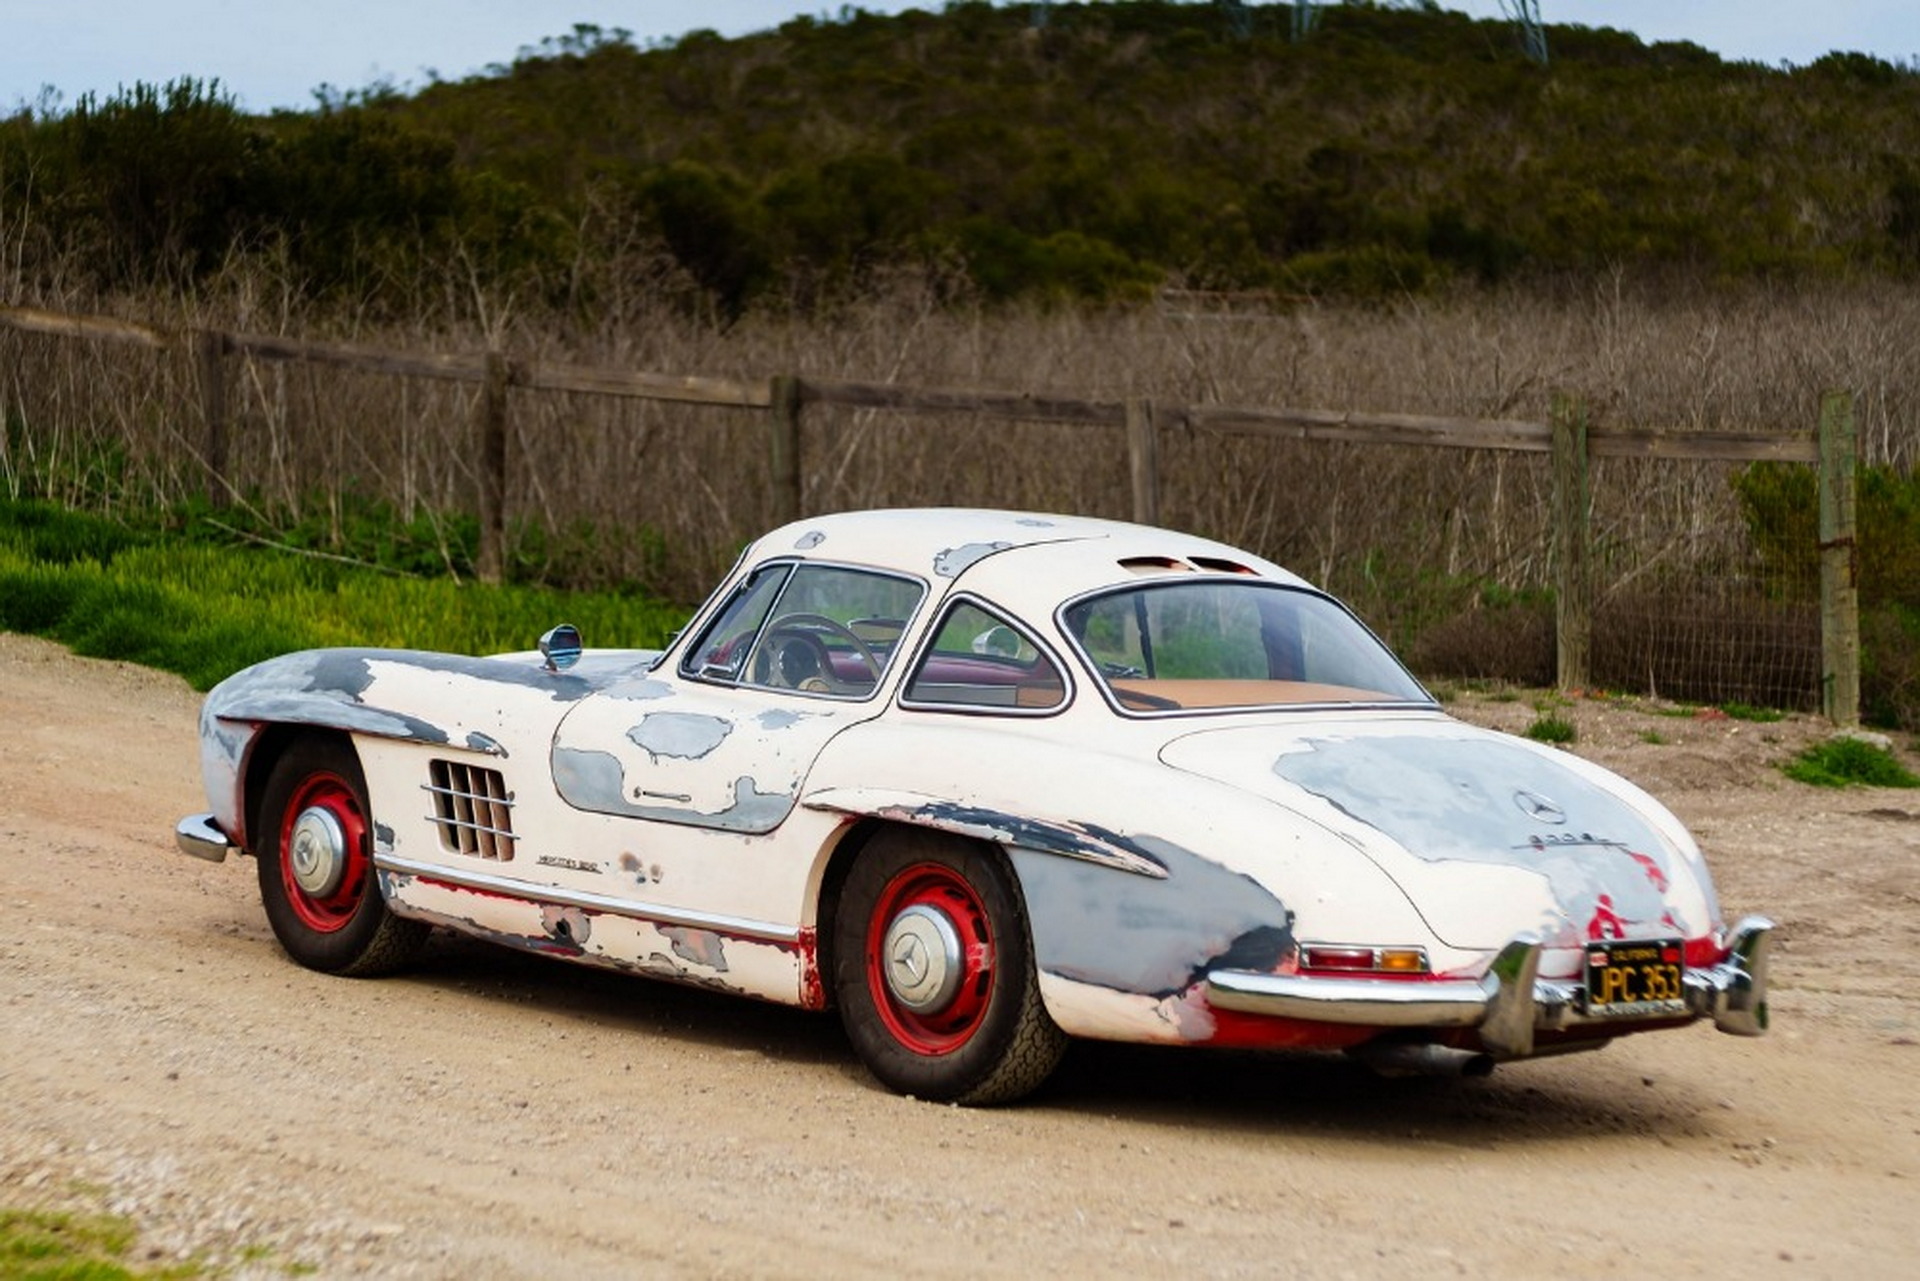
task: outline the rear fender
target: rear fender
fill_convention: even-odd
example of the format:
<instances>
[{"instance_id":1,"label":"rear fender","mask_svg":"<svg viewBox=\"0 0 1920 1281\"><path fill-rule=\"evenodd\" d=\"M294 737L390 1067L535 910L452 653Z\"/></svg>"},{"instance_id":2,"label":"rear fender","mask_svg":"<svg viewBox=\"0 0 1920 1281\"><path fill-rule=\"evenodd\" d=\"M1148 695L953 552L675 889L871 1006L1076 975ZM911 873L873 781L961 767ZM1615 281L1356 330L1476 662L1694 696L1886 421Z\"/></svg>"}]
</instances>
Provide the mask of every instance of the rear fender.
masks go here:
<instances>
[{"instance_id":1,"label":"rear fender","mask_svg":"<svg viewBox=\"0 0 1920 1281\"><path fill-rule=\"evenodd\" d=\"M865 819L919 826L994 843L1006 852L1017 877L1027 912L1043 999L1054 1022L1071 1035L1198 1043L1216 1039L1216 1022L1197 996L1206 975L1216 967L1269 972L1289 967L1295 959L1294 911L1261 881L1159 836L1126 834L1085 822L1021 814L907 791L872 788L837 788L808 795L803 805Z\"/></svg>"}]
</instances>

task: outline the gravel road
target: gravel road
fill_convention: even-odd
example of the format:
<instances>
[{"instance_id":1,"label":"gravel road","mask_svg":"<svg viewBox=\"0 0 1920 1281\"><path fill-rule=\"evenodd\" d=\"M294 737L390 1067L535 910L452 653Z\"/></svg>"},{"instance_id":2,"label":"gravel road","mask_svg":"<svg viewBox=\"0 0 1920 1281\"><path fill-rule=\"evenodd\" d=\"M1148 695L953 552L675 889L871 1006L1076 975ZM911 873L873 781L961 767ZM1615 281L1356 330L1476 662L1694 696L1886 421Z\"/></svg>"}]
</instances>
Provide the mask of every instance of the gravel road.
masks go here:
<instances>
[{"instance_id":1,"label":"gravel road","mask_svg":"<svg viewBox=\"0 0 1920 1281\"><path fill-rule=\"evenodd\" d=\"M1763 910L1781 921L1771 1036L1748 1042L1701 1028L1622 1041L1602 1052L1507 1066L1483 1080L1383 1080L1341 1057L1239 1055L1079 1044L1042 1095L1009 1110L962 1110L890 1096L863 1074L833 1020L440 939L408 975L374 982L328 979L288 963L267 932L249 859L210 865L173 852L172 821L201 807L194 736L197 697L176 679L0 634L0 1206L107 1210L129 1216L155 1264L188 1256L250 1276L571 1277L1114 1275L1344 1277L1610 1275L1912 1278L1920 1263L1920 792L1812 790L1786 781L1772 765L1822 728L1806 718L1769 725L1658 716L1648 705L1581 700L1577 747L1665 798L1702 838L1730 913ZM1518 729L1532 709L1479 695L1455 706L1464 718Z\"/></svg>"}]
</instances>

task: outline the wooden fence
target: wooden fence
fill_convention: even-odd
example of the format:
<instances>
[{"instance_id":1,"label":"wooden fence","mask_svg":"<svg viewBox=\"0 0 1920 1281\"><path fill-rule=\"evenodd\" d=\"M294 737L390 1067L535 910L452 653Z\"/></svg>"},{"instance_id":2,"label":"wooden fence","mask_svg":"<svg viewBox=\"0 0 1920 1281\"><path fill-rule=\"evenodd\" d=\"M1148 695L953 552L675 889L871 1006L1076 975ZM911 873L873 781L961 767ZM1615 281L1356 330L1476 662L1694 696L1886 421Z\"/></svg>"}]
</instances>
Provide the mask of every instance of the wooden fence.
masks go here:
<instances>
[{"instance_id":1,"label":"wooden fence","mask_svg":"<svg viewBox=\"0 0 1920 1281\"><path fill-rule=\"evenodd\" d=\"M478 573L492 582L500 578L505 557L505 498L510 482L509 417L514 390L583 393L737 409L763 415L767 433L768 480L778 520L798 519L807 509L800 458L801 420L809 404L917 413L967 413L1005 419L1108 427L1125 433L1135 520L1153 525L1159 519L1159 441L1170 430L1349 443L1545 453L1551 456L1557 679L1563 688L1585 687L1593 604L1590 463L1596 457L1805 463L1819 467L1823 712L1838 724L1858 723L1860 658L1855 531L1856 441L1851 397L1838 391L1825 396L1817 432L1777 433L1628 430L1590 423L1582 401L1556 395L1548 422L1163 402L1140 398L1096 400L978 389L946 389L780 375L745 381L522 360L499 351L471 354L410 353L362 345L203 329L173 332L104 317L0 307L0 325L38 333L191 352L197 363L209 499L218 506L229 499L227 359L328 363L369 373L476 384L480 468Z\"/></svg>"}]
</instances>

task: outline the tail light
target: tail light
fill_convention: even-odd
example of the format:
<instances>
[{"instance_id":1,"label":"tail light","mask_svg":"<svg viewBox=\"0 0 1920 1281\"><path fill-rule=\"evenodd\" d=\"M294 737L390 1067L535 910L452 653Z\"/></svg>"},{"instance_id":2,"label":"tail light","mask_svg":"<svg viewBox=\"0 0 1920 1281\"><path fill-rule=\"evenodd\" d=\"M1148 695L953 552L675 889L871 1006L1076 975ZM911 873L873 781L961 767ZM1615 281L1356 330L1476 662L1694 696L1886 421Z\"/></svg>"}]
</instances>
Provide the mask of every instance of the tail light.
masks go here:
<instances>
[{"instance_id":1,"label":"tail light","mask_svg":"<svg viewBox=\"0 0 1920 1281\"><path fill-rule=\"evenodd\" d=\"M1300 951L1300 966L1302 970L1348 973L1406 975L1423 975L1429 973L1427 955L1422 947L1372 947L1337 945L1304 944Z\"/></svg>"}]
</instances>

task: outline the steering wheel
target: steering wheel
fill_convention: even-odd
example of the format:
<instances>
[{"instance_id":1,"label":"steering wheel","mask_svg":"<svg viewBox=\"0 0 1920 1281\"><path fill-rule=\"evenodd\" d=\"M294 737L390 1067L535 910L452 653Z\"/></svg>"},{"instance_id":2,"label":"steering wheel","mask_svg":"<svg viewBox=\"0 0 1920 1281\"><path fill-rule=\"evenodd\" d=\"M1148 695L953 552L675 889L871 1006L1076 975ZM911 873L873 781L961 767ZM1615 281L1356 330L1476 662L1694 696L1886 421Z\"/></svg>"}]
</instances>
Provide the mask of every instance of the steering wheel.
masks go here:
<instances>
[{"instance_id":1,"label":"steering wheel","mask_svg":"<svg viewBox=\"0 0 1920 1281\"><path fill-rule=\"evenodd\" d=\"M776 671L782 682L793 688L802 688L804 683L817 677L833 684L839 682L833 671L828 649L817 633L822 631L846 639L867 669L866 685L878 683L881 666L869 645L846 625L823 615L812 613L794 613L780 617L769 629L754 663L756 681L767 684ZM806 647L806 658L796 656L793 649L783 643L783 638L797 641ZM802 670L810 662L812 670Z\"/></svg>"}]
</instances>

